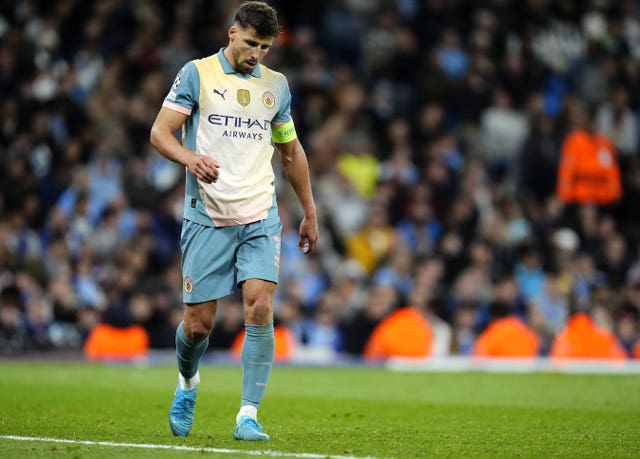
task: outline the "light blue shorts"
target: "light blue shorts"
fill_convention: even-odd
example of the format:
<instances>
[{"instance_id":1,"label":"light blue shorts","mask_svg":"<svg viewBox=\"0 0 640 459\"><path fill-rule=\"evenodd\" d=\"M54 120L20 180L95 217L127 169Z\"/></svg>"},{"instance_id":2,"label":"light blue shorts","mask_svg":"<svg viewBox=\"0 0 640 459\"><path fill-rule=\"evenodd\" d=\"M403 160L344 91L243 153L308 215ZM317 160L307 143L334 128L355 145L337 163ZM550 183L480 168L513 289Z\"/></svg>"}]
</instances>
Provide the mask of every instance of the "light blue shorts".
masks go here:
<instances>
[{"instance_id":1,"label":"light blue shorts","mask_svg":"<svg viewBox=\"0 0 640 459\"><path fill-rule=\"evenodd\" d=\"M258 279L278 283L280 251L280 239L282 226L276 207L269 210L267 219L244 225L221 227L209 227L184 219L181 237L183 288L183 300L186 304L203 302L218 299L233 293L235 285L240 287L243 282L249 279Z\"/></svg>"}]
</instances>

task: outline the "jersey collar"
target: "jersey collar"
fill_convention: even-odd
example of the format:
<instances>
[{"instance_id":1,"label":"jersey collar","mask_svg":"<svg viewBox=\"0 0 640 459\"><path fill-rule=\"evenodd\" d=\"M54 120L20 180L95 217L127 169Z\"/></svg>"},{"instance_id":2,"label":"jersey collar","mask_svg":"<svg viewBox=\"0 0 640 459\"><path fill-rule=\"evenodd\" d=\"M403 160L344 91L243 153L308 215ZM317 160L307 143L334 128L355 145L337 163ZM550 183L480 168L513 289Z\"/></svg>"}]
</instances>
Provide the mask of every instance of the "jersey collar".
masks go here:
<instances>
[{"instance_id":1,"label":"jersey collar","mask_svg":"<svg viewBox=\"0 0 640 459\"><path fill-rule=\"evenodd\" d=\"M246 79L252 76L257 78L261 78L261 69L260 71L261 64L259 63L256 65L250 74L243 74L236 72L227 59L223 52L227 48L222 47L217 54L223 70L227 74L236 74L241 77Z\"/></svg>"}]
</instances>

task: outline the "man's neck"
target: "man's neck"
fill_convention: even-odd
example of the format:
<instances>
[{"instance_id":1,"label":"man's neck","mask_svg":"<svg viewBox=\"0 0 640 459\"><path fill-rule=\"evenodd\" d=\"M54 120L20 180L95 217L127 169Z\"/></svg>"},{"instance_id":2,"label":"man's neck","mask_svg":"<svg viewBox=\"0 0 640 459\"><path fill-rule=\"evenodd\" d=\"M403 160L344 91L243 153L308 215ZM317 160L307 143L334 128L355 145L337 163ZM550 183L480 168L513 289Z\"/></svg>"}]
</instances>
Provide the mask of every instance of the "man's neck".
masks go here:
<instances>
[{"instance_id":1,"label":"man's neck","mask_svg":"<svg viewBox=\"0 0 640 459\"><path fill-rule=\"evenodd\" d=\"M224 55L228 62L234 70L234 71L238 72L238 69L237 69L232 55L229 47L227 46L223 51L223 55Z\"/></svg>"}]
</instances>

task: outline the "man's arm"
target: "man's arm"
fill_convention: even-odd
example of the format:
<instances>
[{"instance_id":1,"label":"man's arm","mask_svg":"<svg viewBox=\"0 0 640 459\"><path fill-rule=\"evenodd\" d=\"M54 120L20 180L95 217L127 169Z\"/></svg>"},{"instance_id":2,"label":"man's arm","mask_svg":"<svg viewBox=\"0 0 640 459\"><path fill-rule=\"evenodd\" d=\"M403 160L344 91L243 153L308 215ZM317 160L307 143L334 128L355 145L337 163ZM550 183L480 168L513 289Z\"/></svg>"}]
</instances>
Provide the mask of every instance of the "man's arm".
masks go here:
<instances>
[{"instance_id":1,"label":"man's arm","mask_svg":"<svg viewBox=\"0 0 640 459\"><path fill-rule=\"evenodd\" d=\"M298 246L304 253L308 253L314 250L318 239L318 230L316 210L311 187L308 165L304 149L297 138L289 142L275 144L282 162L284 171L297 196L302 208L303 214L303 218L299 228L299 239Z\"/></svg>"},{"instance_id":2,"label":"man's arm","mask_svg":"<svg viewBox=\"0 0 640 459\"><path fill-rule=\"evenodd\" d=\"M189 116L164 107L161 108L151 129L150 134L150 142L163 156L175 162L183 165L195 176L200 180L206 183L212 183L217 181L219 173L219 164L212 158L187 149L181 145L179 141L175 138L174 133L179 130Z\"/></svg>"}]
</instances>

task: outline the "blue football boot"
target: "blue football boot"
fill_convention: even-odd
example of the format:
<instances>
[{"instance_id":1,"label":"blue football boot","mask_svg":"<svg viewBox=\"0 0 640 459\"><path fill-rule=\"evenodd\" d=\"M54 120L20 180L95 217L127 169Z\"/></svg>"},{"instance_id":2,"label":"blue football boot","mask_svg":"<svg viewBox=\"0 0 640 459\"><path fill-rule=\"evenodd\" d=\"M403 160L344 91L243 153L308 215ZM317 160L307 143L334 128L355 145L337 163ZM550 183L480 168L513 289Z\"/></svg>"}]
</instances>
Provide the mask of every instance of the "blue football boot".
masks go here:
<instances>
[{"instance_id":1,"label":"blue football boot","mask_svg":"<svg viewBox=\"0 0 640 459\"><path fill-rule=\"evenodd\" d=\"M237 423L235 431L234 438L238 440L257 441L267 441L271 437L262 431L262 426L255 420L248 416L242 416Z\"/></svg>"}]
</instances>

